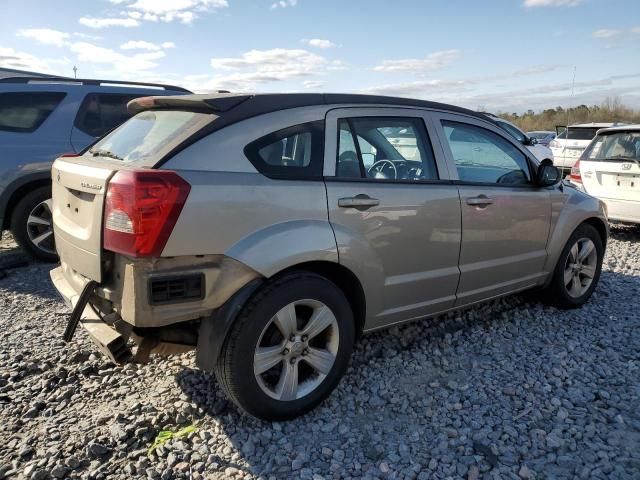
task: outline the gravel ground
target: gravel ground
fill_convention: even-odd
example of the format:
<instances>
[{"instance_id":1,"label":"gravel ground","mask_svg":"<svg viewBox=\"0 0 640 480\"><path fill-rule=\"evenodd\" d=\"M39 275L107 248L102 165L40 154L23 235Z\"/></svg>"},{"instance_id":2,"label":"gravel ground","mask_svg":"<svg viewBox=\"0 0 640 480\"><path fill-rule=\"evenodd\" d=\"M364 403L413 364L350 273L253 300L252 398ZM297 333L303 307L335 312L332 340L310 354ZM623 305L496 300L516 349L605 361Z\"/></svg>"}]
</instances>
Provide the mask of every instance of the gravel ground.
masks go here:
<instances>
[{"instance_id":1,"label":"gravel ground","mask_svg":"<svg viewBox=\"0 0 640 480\"><path fill-rule=\"evenodd\" d=\"M213 377L194 369L193 354L154 360L149 364L115 367L96 354L83 331L68 346L60 339L68 311L56 296L46 274L51 266L35 264L10 271L0 282L0 448L0 477L50 478L350 478L640 478L640 318L636 310L640 288L640 229L614 228L599 287L590 302L580 310L564 312L542 306L527 296L511 297L459 313L366 336L358 343L349 372L333 395L319 408L302 418L286 423L267 423L240 415L223 397ZM147 450L160 430L175 430L194 424L196 432L171 440L148 456Z\"/></svg>"}]
</instances>

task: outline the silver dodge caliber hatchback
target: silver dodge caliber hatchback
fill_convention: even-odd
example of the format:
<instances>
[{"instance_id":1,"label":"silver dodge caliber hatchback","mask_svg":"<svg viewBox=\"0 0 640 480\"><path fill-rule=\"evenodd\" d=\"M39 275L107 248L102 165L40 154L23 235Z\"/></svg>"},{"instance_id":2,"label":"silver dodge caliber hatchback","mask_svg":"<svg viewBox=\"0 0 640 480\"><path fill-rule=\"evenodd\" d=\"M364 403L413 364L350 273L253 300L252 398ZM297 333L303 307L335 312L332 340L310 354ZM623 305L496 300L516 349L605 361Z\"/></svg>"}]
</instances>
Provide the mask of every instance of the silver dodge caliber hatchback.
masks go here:
<instances>
[{"instance_id":1,"label":"silver dodge caliber hatchback","mask_svg":"<svg viewBox=\"0 0 640 480\"><path fill-rule=\"evenodd\" d=\"M609 229L603 203L562 183L556 167L537 161L527 149L485 115L449 105L409 99L341 94L217 94L141 98L129 102L132 118L79 155L57 158L52 169L54 234L61 265L50 272L54 285L73 310L64 334L68 341L80 323L103 352L116 362L129 360L131 340L138 344L135 357L143 362L152 353L165 354L195 349L197 366L215 373L226 394L244 411L267 420L289 419L310 410L331 393L346 370L353 345L360 334L402 322L423 318L536 286L547 301L561 308L578 307L589 299L598 281Z\"/></svg>"}]
</instances>

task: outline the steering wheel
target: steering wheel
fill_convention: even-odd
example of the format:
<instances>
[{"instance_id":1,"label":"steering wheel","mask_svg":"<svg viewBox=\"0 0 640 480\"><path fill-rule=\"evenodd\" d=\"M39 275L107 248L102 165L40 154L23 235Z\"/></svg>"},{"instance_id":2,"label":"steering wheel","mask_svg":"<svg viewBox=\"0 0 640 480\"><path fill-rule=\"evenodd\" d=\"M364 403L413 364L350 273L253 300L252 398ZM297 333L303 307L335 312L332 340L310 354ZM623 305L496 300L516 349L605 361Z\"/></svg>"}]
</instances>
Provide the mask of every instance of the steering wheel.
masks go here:
<instances>
[{"instance_id":1,"label":"steering wheel","mask_svg":"<svg viewBox=\"0 0 640 480\"><path fill-rule=\"evenodd\" d=\"M384 178L384 179L388 178L384 171L389 164L393 172L393 179L397 181L398 175L397 169L395 165L391 160L384 159L375 162L367 171L368 175L374 178ZM378 174L382 176L380 177L378 175Z\"/></svg>"}]
</instances>

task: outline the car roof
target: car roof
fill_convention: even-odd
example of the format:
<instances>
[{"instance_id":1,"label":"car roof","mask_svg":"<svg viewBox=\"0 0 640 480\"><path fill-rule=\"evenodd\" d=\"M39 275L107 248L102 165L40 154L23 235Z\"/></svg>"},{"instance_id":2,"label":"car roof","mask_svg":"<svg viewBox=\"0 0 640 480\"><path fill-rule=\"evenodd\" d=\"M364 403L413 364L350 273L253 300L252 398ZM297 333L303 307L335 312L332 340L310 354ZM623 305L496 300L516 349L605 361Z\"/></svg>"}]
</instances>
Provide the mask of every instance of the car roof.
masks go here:
<instances>
[{"instance_id":1,"label":"car roof","mask_svg":"<svg viewBox=\"0 0 640 480\"><path fill-rule=\"evenodd\" d=\"M526 133L532 133L549 134L555 134L555 132L551 131L538 130L534 131L530 131Z\"/></svg>"},{"instance_id":2,"label":"car roof","mask_svg":"<svg viewBox=\"0 0 640 480\"><path fill-rule=\"evenodd\" d=\"M127 88L131 90L160 90L180 92L191 94L192 92L182 87L172 85L156 83L144 82L92 79L77 79L64 77L20 76L14 76L12 77L0 78L0 84L5 85L9 84L26 85L48 85L76 87L89 86L94 87L106 87L104 88L114 87Z\"/></svg>"},{"instance_id":3,"label":"car roof","mask_svg":"<svg viewBox=\"0 0 640 480\"><path fill-rule=\"evenodd\" d=\"M582 123L577 123L569 125L569 128L603 128L612 127L620 125L629 125L625 122L584 122Z\"/></svg>"},{"instance_id":4,"label":"car roof","mask_svg":"<svg viewBox=\"0 0 640 480\"><path fill-rule=\"evenodd\" d=\"M156 108L192 108L219 114L223 113L233 116L235 121L277 111L301 107L321 105L381 105L425 108L443 110L472 116L492 121L484 114L460 107L436 102L399 97L359 94L325 93L266 93L254 94L216 93L214 94L198 94L175 96L149 97L130 101L128 108L131 113Z\"/></svg>"},{"instance_id":5,"label":"car roof","mask_svg":"<svg viewBox=\"0 0 640 480\"><path fill-rule=\"evenodd\" d=\"M597 134L605 133L621 131L640 131L640 124L627 124L627 125L605 128L598 130Z\"/></svg>"}]
</instances>

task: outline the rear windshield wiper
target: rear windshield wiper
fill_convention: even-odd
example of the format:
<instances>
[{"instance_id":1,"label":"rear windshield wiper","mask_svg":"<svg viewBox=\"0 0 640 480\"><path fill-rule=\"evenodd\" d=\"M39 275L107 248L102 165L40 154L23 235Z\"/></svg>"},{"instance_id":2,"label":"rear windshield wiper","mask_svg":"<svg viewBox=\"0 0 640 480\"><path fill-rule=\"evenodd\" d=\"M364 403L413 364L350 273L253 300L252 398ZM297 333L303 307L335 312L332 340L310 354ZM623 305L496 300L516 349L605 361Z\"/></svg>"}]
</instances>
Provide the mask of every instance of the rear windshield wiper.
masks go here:
<instances>
[{"instance_id":1,"label":"rear windshield wiper","mask_svg":"<svg viewBox=\"0 0 640 480\"><path fill-rule=\"evenodd\" d=\"M99 150L89 150L89 154L90 152L94 157L101 156L123 161L123 158L117 155L110 151L106 150L102 150L98 149Z\"/></svg>"},{"instance_id":2,"label":"rear windshield wiper","mask_svg":"<svg viewBox=\"0 0 640 480\"><path fill-rule=\"evenodd\" d=\"M608 161L622 161L633 162L637 164L640 164L640 159L624 156L616 156L612 157L607 157L603 160Z\"/></svg>"}]
</instances>

